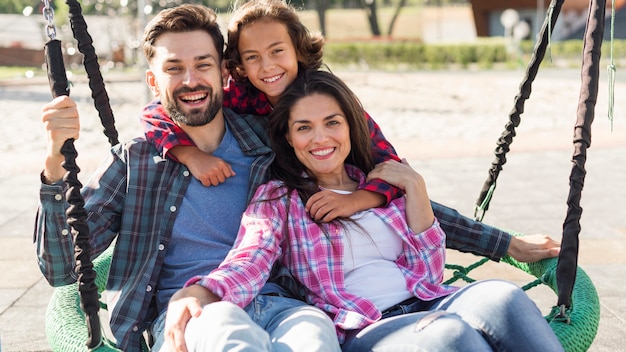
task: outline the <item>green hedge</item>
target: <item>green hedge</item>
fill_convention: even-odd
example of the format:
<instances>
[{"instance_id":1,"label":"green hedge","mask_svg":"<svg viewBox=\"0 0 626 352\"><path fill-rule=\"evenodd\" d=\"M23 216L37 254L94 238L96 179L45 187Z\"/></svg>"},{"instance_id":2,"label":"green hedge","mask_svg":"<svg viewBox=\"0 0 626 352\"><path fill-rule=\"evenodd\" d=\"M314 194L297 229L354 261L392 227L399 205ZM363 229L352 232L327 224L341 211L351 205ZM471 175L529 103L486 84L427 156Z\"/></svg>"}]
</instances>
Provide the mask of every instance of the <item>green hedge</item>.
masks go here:
<instances>
[{"instance_id":1,"label":"green hedge","mask_svg":"<svg viewBox=\"0 0 626 352\"><path fill-rule=\"evenodd\" d=\"M330 42L326 44L324 51L325 61L332 67L356 67L382 69L407 69L440 68L454 66L465 68L471 65L483 68L490 68L496 65L518 66L527 62L531 55L535 44L531 41L521 42L519 54L511 53L502 39L466 44L456 44L436 45L405 41L378 41L374 40L365 42ZM559 60L559 65L575 66L580 64L582 48L582 40L551 42L544 63L555 64L555 60ZM613 44L613 55L615 63L619 66L621 60L626 57L626 40L616 40ZM602 60L608 62L610 53L610 42L604 41L602 51Z\"/></svg>"}]
</instances>

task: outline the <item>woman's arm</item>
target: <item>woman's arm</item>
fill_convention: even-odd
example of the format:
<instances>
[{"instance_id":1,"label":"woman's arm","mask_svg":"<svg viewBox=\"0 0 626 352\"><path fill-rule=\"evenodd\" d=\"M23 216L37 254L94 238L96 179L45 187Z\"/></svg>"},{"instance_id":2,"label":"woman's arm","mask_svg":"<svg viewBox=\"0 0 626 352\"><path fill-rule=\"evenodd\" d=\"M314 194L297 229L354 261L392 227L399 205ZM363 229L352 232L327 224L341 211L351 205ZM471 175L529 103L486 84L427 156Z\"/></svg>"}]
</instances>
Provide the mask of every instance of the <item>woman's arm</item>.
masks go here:
<instances>
[{"instance_id":1,"label":"woman's arm","mask_svg":"<svg viewBox=\"0 0 626 352\"><path fill-rule=\"evenodd\" d=\"M222 299L236 304L243 307L250 303L259 292L268 279L273 265L282 252L280 245L283 237L284 222L286 218L284 203L279 199L267 200L269 195L274 195L275 183L260 185L247 209L243 214L239 231L233 247L219 267L206 276L197 276L189 280L185 286L196 284L203 286Z\"/></svg>"}]
</instances>

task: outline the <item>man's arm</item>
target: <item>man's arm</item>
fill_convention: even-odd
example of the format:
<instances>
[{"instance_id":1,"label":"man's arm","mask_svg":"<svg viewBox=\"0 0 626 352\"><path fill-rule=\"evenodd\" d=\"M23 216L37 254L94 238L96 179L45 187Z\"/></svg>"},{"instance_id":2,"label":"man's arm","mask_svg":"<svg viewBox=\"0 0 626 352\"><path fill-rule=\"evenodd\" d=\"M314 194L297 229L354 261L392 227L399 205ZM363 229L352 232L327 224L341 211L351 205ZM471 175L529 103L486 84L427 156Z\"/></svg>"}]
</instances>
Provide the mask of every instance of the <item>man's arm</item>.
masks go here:
<instances>
[{"instance_id":1,"label":"man's arm","mask_svg":"<svg viewBox=\"0 0 626 352\"><path fill-rule=\"evenodd\" d=\"M487 257L494 261L498 261L507 254L507 251L511 241L511 235L503 231L474 220L462 215L457 211L433 201L431 201L432 207L436 217L439 219L440 225L446 234L446 247L457 250Z\"/></svg>"},{"instance_id":2,"label":"man's arm","mask_svg":"<svg viewBox=\"0 0 626 352\"><path fill-rule=\"evenodd\" d=\"M46 130L48 142L48 149L41 177L40 201L35 224L34 238L40 270L48 282L53 286L67 285L76 281L73 237L67 223L66 212L68 205L65 194L66 189L61 180L66 171L60 164L65 160L60 151L62 146L68 138L78 138L79 118L75 103L68 96L60 96L44 106L42 113L42 121ZM117 233L119 215L124 202L124 191L126 166L115 157L108 159L109 163L103 164L82 191L85 202L84 208L89 214L89 230L92 248L92 258L101 253L110 245ZM89 209L98 209L98 212L90 212ZM109 167L114 164L118 167Z\"/></svg>"},{"instance_id":3,"label":"man's arm","mask_svg":"<svg viewBox=\"0 0 626 352\"><path fill-rule=\"evenodd\" d=\"M75 282L77 278L74 268L74 246L73 237L66 223L66 215L67 203L65 199L65 190L62 179L66 171L61 165L65 159L61 152L61 148L67 139L78 139L80 126L78 113L75 102L67 96L61 96L56 98L42 108L42 121L47 135L47 152L44 163L44 168L41 174L40 204L37 213L34 238L40 270L48 282L55 287Z\"/></svg>"},{"instance_id":4,"label":"man's arm","mask_svg":"<svg viewBox=\"0 0 626 352\"><path fill-rule=\"evenodd\" d=\"M446 234L446 247L457 250L487 257L492 260L498 261L507 254L521 262L532 262L557 256L560 249L560 243L544 235L514 236L506 232L464 216L455 210L435 202L431 201L435 216L440 220L440 225Z\"/></svg>"}]
</instances>

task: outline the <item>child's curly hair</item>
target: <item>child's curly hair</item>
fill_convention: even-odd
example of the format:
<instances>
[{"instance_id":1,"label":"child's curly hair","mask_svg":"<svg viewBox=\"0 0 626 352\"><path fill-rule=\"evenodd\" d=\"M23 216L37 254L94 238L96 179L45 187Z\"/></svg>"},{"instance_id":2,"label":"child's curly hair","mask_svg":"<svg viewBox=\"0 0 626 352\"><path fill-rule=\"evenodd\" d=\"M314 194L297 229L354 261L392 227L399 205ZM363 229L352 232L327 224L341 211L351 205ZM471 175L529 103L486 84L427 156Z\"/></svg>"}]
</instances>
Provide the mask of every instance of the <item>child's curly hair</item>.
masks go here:
<instances>
[{"instance_id":1,"label":"child's curly hair","mask_svg":"<svg viewBox=\"0 0 626 352\"><path fill-rule=\"evenodd\" d=\"M301 21L296 9L283 0L250 0L234 6L233 14L228 27L228 42L225 53L226 65L233 79L240 81L244 80L241 57L238 48L240 33L245 26L258 21L272 21L283 23L286 27L295 49L300 69L319 69L322 64L323 48L325 41L323 36L318 32L311 33Z\"/></svg>"}]
</instances>

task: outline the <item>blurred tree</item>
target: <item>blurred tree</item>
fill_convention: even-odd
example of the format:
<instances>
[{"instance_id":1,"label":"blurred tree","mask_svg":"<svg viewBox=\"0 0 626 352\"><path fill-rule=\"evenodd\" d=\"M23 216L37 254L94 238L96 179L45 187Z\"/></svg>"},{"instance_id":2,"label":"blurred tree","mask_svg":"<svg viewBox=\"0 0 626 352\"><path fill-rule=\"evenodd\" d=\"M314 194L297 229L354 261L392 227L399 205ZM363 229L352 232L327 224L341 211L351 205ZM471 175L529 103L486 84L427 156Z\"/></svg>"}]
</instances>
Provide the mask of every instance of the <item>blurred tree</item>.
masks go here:
<instances>
[{"instance_id":1,"label":"blurred tree","mask_svg":"<svg viewBox=\"0 0 626 352\"><path fill-rule=\"evenodd\" d=\"M41 0L0 0L0 13L13 14L22 14L25 8L29 6L36 10L39 9L39 5L41 4Z\"/></svg>"},{"instance_id":2,"label":"blurred tree","mask_svg":"<svg viewBox=\"0 0 626 352\"><path fill-rule=\"evenodd\" d=\"M78 0L81 6L83 14L88 15L103 15L116 16L122 13L127 13L133 16L137 13L137 0ZM162 9L185 3L193 3L202 4L217 10L224 12L229 10L232 2L231 0L145 0L146 5L152 6L152 13L156 13ZM37 10L41 8L42 0L0 0L0 13L21 14L28 5ZM55 13L66 7L65 0L50 0L54 5Z\"/></svg>"},{"instance_id":3,"label":"blurred tree","mask_svg":"<svg viewBox=\"0 0 626 352\"><path fill-rule=\"evenodd\" d=\"M399 16L402 9L406 4L407 0L399 0L396 6L388 27L387 35L390 36L393 34L393 30L397 19Z\"/></svg>"},{"instance_id":4,"label":"blurred tree","mask_svg":"<svg viewBox=\"0 0 626 352\"><path fill-rule=\"evenodd\" d=\"M326 28L326 10L329 8L330 4L330 0L313 0L315 4L315 8L318 14L319 21L319 25L321 33L326 37L327 33Z\"/></svg>"},{"instance_id":5,"label":"blurred tree","mask_svg":"<svg viewBox=\"0 0 626 352\"><path fill-rule=\"evenodd\" d=\"M380 36L381 34L378 18L377 9L377 5L376 0L362 0L363 6L366 11L366 13L372 36Z\"/></svg>"}]
</instances>

